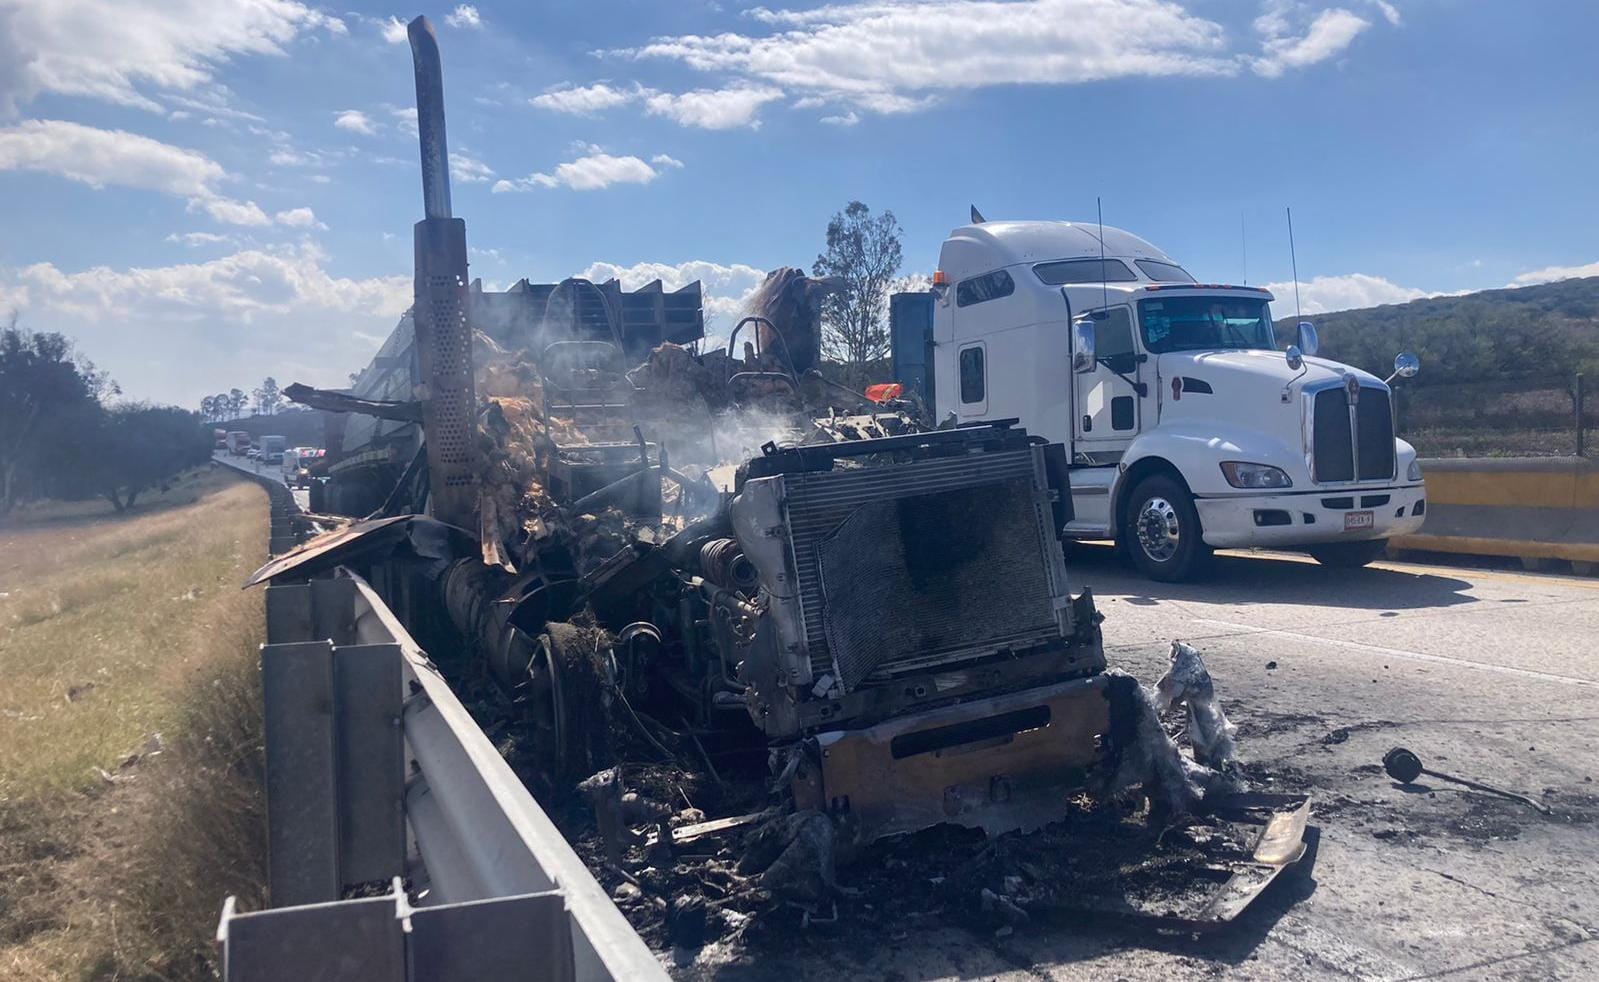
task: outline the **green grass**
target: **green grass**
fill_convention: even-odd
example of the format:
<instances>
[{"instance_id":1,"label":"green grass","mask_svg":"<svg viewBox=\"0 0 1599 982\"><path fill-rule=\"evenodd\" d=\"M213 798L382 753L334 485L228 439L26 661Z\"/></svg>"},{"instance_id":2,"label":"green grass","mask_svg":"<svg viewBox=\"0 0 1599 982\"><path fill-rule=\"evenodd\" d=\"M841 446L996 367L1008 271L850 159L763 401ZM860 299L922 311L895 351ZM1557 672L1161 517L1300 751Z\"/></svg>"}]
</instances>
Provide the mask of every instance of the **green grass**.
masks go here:
<instances>
[{"instance_id":1,"label":"green grass","mask_svg":"<svg viewBox=\"0 0 1599 982\"><path fill-rule=\"evenodd\" d=\"M96 503L50 504L21 509L0 526L0 756L0 978L201 978L209 975L207 940L225 892L239 892L249 902L260 894L262 847L257 650L263 634L262 594L238 589L244 577L264 560L268 502L258 486L204 468L122 516Z\"/></svg>"}]
</instances>

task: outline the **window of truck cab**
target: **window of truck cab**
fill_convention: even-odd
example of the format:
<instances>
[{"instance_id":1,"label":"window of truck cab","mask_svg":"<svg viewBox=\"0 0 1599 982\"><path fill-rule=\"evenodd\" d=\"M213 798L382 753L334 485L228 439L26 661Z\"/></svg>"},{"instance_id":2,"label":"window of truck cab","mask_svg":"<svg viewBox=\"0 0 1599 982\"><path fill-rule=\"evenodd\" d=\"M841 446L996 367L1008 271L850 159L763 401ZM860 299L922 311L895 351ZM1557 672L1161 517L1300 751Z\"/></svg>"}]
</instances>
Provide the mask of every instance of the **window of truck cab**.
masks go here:
<instances>
[{"instance_id":1,"label":"window of truck cab","mask_svg":"<svg viewBox=\"0 0 1599 982\"><path fill-rule=\"evenodd\" d=\"M1191 296L1163 296L1140 300L1138 304L1139 323L1146 350L1155 354L1183 351L1231 350L1277 350L1267 299L1263 298L1195 295Z\"/></svg>"},{"instance_id":2,"label":"window of truck cab","mask_svg":"<svg viewBox=\"0 0 1599 982\"><path fill-rule=\"evenodd\" d=\"M958 308L1010 296L1014 292L1014 281L1006 270L1002 269L960 281L956 289L956 300Z\"/></svg>"}]
</instances>

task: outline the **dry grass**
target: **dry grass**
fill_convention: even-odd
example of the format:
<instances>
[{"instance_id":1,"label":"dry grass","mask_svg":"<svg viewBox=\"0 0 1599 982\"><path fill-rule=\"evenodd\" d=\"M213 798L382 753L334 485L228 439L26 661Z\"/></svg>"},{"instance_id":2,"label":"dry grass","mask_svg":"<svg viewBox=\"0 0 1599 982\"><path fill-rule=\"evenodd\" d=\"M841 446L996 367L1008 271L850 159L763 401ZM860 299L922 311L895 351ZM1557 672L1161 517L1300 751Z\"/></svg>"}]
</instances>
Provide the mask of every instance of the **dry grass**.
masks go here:
<instances>
[{"instance_id":1,"label":"dry grass","mask_svg":"<svg viewBox=\"0 0 1599 982\"><path fill-rule=\"evenodd\" d=\"M260 592L240 592L239 582L265 558L267 500L259 488L222 474L202 470L125 516L86 504L29 508L0 527L0 825L0 978L209 978L208 940L224 894L237 893L252 907L260 897L264 856L257 651L263 630Z\"/></svg>"}]
</instances>

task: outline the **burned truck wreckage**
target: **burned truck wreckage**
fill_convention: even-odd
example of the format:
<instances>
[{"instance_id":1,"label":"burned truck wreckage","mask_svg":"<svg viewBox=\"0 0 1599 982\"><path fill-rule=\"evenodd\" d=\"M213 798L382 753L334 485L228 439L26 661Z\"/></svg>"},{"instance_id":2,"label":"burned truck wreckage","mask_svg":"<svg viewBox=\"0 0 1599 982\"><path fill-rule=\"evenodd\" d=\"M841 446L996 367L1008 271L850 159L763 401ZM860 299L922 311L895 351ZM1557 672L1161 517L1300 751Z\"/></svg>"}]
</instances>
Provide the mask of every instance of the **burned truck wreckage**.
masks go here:
<instances>
[{"instance_id":1,"label":"burned truck wreckage","mask_svg":"<svg viewBox=\"0 0 1599 982\"><path fill-rule=\"evenodd\" d=\"M1093 595L1069 592L1061 529L1071 517L1065 450L1008 423L936 426L916 402L870 401L827 381L816 368L822 299L832 285L789 269L774 272L722 350L706 351L698 285L674 293L573 280L491 294L467 283L463 223L449 215L441 83L431 28L413 22L427 219L417 225L416 304L352 393L291 387L290 398L342 413L374 438L343 450L373 484L343 499L354 520L270 562L250 582L301 580L356 568L402 601L418 637L640 930L657 944L692 945L770 919L822 921L865 889L903 890L872 872L852 887L850 869L882 870L883 857L911 855L970 887L962 899L998 925L1046 908L1087 907L1199 930L1229 921L1304 850L1305 796L1250 794L1233 759L1232 734L1197 650L1174 642L1171 674L1153 689L1107 666ZM1190 753L1167 735L1160 713L1184 709ZM1067 854L1081 860L1069 882L1049 876Z\"/></svg>"}]
</instances>

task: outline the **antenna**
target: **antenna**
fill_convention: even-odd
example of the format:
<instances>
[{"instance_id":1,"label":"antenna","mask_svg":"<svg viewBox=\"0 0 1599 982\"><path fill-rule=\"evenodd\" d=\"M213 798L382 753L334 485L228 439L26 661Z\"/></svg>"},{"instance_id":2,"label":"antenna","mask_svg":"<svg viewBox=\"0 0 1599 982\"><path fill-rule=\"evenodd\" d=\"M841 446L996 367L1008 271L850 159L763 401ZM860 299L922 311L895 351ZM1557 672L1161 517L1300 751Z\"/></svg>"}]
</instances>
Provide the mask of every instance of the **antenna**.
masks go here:
<instances>
[{"instance_id":1,"label":"antenna","mask_svg":"<svg viewBox=\"0 0 1599 982\"><path fill-rule=\"evenodd\" d=\"M1248 285L1247 268L1247 230L1245 216L1241 210L1240 217L1241 245L1243 273L1243 285Z\"/></svg>"},{"instance_id":2,"label":"antenna","mask_svg":"<svg viewBox=\"0 0 1599 982\"><path fill-rule=\"evenodd\" d=\"M1108 290L1107 275L1105 265L1105 253L1103 217L1101 199L1096 195L1096 209L1098 217L1099 240L1102 288L1102 306L1108 308Z\"/></svg>"},{"instance_id":3,"label":"antenna","mask_svg":"<svg viewBox=\"0 0 1599 982\"><path fill-rule=\"evenodd\" d=\"M1287 221L1290 244L1292 270L1294 281L1294 287L1296 306L1296 321L1302 320L1302 312L1300 304L1300 298L1299 283L1297 273L1297 262L1295 250L1291 212L1291 207L1286 207Z\"/></svg>"}]
</instances>

